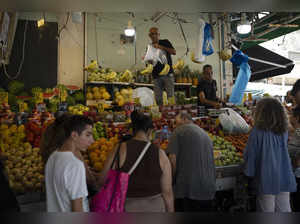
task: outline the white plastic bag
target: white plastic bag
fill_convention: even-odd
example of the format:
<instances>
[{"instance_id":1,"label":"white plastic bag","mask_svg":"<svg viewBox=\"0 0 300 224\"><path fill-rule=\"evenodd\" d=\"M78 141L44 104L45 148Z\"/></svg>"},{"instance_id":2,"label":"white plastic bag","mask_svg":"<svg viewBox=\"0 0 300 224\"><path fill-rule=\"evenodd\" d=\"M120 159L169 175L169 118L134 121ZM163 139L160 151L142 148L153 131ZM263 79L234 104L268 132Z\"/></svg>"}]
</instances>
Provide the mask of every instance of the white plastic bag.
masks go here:
<instances>
[{"instance_id":1,"label":"white plastic bag","mask_svg":"<svg viewBox=\"0 0 300 224\"><path fill-rule=\"evenodd\" d=\"M160 49L155 48L152 44L148 44L147 50L146 54L144 58L144 62L147 63L152 62L153 66L155 66L159 61L162 64L166 64L168 63L167 60L165 53Z\"/></svg>"},{"instance_id":2,"label":"white plastic bag","mask_svg":"<svg viewBox=\"0 0 300 224\"><path fill-rule=\"evenodd\" d=\"M220 115L219 114L219 119L222 126L224 130L225 131L231 134L237 134L248 133L250 129L249 125L247 123L237 112L230 108L226 108L226 112Z\"/></svg>"}]
</instances>

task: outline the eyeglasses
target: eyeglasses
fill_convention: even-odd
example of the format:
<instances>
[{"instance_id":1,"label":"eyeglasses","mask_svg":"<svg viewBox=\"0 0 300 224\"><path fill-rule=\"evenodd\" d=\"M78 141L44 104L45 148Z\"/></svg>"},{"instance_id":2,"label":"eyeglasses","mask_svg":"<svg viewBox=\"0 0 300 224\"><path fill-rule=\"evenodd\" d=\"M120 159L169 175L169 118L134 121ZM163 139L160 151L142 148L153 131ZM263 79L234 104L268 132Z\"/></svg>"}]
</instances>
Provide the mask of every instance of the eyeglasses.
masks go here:
<instances>
[{"instance_id":1,"label":"eyeglasses","mask_svg":"<svg viewBox=\"0 0 300 224\"><path fill-rule=\"evenodd\" d=\"M149 35L158 35L160 33L149 33Z\"/></svg>"}]
</instances>

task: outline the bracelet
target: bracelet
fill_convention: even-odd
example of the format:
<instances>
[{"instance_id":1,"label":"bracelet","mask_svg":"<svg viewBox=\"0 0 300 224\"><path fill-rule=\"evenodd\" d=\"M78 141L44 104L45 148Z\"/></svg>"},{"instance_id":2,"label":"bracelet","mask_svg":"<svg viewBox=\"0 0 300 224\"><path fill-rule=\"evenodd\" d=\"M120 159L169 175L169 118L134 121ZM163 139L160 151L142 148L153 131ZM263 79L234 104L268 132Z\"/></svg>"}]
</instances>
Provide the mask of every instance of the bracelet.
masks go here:
<instances>
[{"instance_id":1,"label":"bracelet","mask_svg":"<svg viewBox=\"0 0 300 224\"><path fill-rule=\"evenodd\" d=\"M300 136L300 128L296 128L295 131L296 136Z\"/></svg>"}]
</instances>

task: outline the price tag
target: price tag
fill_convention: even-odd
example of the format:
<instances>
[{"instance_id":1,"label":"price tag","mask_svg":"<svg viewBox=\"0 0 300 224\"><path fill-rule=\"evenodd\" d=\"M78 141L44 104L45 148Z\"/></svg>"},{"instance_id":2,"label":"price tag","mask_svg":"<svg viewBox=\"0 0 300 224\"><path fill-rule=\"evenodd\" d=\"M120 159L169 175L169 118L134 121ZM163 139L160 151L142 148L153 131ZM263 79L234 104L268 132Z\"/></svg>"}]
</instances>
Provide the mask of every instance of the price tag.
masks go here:
<instances>
[{"instance_id":1,"label":"price tag","mask_svg":"<svg viewBox=\"0 0 300 224\"><path fill-rule=\"evenodd\" d=\"M58 109L59 111L66 112L68 109L68 104L65 102L63 102L59 104Z\"/></svg>"},{"instance_id":2,"label":"price tag","mask_svg":"<svg viewBox=\"0 0 300 224\"><path fill-rule=\"evenodd\" d=\"M20 113L18 113L15 117L15 123L18 125L26 124L28 121L28 113L22 112Z\"/></svg>"},{"instance_id":3,"label":"price tag","mask_svg":"<svg viewBox=\"0 0 300 224\"><path fill-rule=\"evenodd\" d=\"M41 113L46 111L46 104L42 103L38 103L36 106L36 110L40 113Z\"/></svg>"},{"instance_id":4,"label":"price tag","mask_svg":"<svg viewBox=\"0 0 300 224\"><path fill-rule=\"evenodd\" d=\"M134 110L134 104L132 103L127 103L124 105L124 109L127 116L131 116L130 115Z\"/></svg>"}]
</instances>

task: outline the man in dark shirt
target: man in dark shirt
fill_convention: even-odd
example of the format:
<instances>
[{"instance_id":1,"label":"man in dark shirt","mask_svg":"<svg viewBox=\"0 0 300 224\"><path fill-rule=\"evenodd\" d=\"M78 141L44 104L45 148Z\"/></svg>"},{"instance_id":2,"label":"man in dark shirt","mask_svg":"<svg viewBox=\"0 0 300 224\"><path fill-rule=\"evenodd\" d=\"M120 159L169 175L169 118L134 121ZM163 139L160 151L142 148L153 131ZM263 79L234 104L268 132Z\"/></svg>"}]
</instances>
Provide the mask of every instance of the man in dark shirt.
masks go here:
<instances>
[{"instance_id":1,"label":"man in dark shirt","mask_svg":"<svg viewBox=\"0 0 300 224\"><path fill-rule=\"evenodd\" d=\"M166 55L167 61L170 67L169 74L160 76L159 73L163 70L164 66L164 64L157 62L153 69L152 74L154 86L154 92L157 104L162 106L163 102L163 99L162 94L164 89L167 93L168 98L170 98L174 96L174 72L172 66L172 60L171 55L176 55L176 51L168 39L159 40L159 32L158 28L154 27L152 27L149 31L149 36L152 42L153 47L162 50L165 55Z\"/></svg>"},{"instance_id":2,"label":"man in dark shirt","mask_svg":"<svg viewBox=\"0 0 300 224\"><path fill-rule=\"evenodd\" d=\"M212 78L213 74L212 67L211 65L205 65L203 68L203 76L199 82L197 87L198 103L199 106L204 106L207 108L212 108L219 109L221 106L220 101L216 95L217 88L217 84L215 80Z\"/></svg>"}]
</instances>

